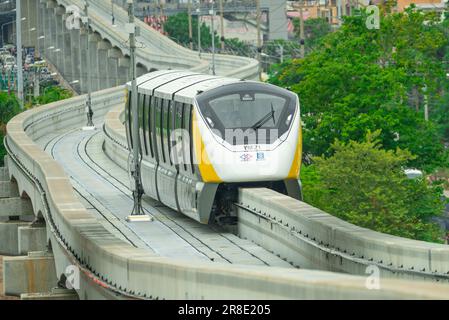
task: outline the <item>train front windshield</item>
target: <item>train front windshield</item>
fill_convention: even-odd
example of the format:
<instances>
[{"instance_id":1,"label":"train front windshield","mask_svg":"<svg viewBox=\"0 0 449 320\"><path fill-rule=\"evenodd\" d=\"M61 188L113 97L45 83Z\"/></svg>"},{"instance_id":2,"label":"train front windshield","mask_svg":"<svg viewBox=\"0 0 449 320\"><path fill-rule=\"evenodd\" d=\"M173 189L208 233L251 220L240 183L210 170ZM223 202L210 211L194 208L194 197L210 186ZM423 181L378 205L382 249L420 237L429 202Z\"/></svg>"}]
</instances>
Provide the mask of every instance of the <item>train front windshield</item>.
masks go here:
<instances>
[{"instance_id":1,"label":"train front windshield","mask_svg":"<svg viewBox=\"0 0 449 320\"><path fill-rule=\"evenodd\" d=\"M225 86L214 90L198 97L197 100L202 114L209 127L222 138L234 145L238 144L259 143L271 143L286 132L290 127L293 120L296 107L296 100L293 94L285 90L270 86L261 84L245 83L247 84ZM235 133L238 129L246 133L244 141L239 142ZM255 134L255 141L248 141L248 136L251 132Z\"/></svg>"}]
</instances>

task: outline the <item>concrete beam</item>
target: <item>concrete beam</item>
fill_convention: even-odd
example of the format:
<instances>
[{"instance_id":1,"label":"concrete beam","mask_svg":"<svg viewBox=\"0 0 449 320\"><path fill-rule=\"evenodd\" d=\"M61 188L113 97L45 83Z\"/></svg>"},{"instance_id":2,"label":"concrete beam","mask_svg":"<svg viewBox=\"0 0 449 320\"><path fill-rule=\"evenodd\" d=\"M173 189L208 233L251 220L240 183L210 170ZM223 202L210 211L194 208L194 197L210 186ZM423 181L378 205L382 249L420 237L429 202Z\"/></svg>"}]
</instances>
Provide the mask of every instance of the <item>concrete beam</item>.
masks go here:
<instances>
[{"instance_id":1,"label":"concrete beam","mask_svg":"<svg viewBox=\"0 0 449 320\"><path fill-rule=\"evenodd\" d=\"M41 293L24 293L20 295L20 299L23 300L79 300L79 298L75 290L71 290L59 288L52 288L51 292Z\"/></svg>"},{"instance_id":2,"label":"concrete beam","mask_svg":"<svg viewBox=\"0 0 449 320\"><path fill-rule=\"evenodd\" d=\"M19 254L24 255L28 254L28 252L43 251L47 250L47 235L45 226L38 227L34 226L18 226L18 250Z\"/></svg>"},{"instance_id":3,"label":"concrete beam","mask_svg":"<svg viewBox=\"0 0 449 320\"><path fill-rule=\"evenodd\" d=\"M19 196L18 188L16 183L11 182L7 181L9 182L2 181L1 183L0 181L0 198L4 198L17 197Z\"/></svg>"},{"instance_id":4,"label":"concrete beam","mask_svg":"<svg viewBox=\"0 0 449 320\"><path fill-rule=\"evenodd\" d=\"M4 295L19 296L23 293L30 293L51 292L52 288L57 286L57 280L53 255L45 252L35 252L28 255L29 256L11 257L7 257L3 258L3 271Z\"/></svg>"},{"instance_id":5,"label":"concrete beam","mask_svg":"<svg viewBox=\"0 0 449 320\"><path fill-rule=\"evenodd\" d=\"M0 198L0 217L20 216L33 215L33 209L32 205L31 200L18 197L11 198Z\"/></svg>"},{"instance_id":6,"label":"concrete beam","mask_svg":"<svg viewBox=\"0 0 449 320\"><path fill-rule=\"evenodd\" d=\"M0 170L0 181L10 181L8 169L4 167L1 167ZM6 161L5 162L6 164Z\"/></svg>"},{"instance_id":7,"label":"concrete beam","mask_svg":"<svg viewBox=\"0 0 449 320\"><path fill-rule=\"evenodd\" d=\"M0 222L0 254L5 255L14 256L19 255L18 244L18 228L27 226L31 223L22 221L8 221L6 222Z\"/></svg>"}]
</instances>

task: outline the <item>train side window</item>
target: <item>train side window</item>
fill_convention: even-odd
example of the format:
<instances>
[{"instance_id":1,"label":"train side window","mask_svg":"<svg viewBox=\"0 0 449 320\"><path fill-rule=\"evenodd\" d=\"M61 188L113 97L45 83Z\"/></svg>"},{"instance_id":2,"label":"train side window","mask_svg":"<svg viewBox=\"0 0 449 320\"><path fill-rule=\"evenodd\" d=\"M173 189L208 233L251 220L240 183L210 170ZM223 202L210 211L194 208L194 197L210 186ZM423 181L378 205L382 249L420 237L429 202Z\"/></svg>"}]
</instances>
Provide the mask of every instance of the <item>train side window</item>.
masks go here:
<instances>
[{"instance_id":1,"label":"train side window","mask_svg":"<svg viewBox=\"0 0 449 320\"><path fill-rule=\"evenodd\" d=\"M168 140L167 138L169 133L168 124L169 126L169 111L170 101L164 99L163 102L162 126L163 130L162 134L163 148L163 152L164 162L168 164L170 163L169 159Z\"/></svg>"},{"instance_id":2,"label":"train side window","mask_svg":"<svg viewBox=\"0 0 449 320\"><path fill-rule=\"evenodd\" d=\"M166 158L164 140L164 134L166 121L164 122L165 116L164 118L165 110L164 111L165 100L163 99L159 99L159 109L160 115L159 113L160 133L159 137L160 139L160 149L162 156L162 162L166 163Z\"/></svg>"},{"instance_id":3,"label":"train side window","mask_svg":"<svg viewBox=\"0 0 449 320\"><path fill-rule=\"evenodd\" d=\"M167 155L168 155L170 165L173 166L172 150L171 145L171 134L173 130L173 117L174 101L170 100L167 100L167 132L166 130L167 136L167 144L166 144L168 151Z\"/></svg>"},{"instance_id":4,"label":"train side window","mask_svg":"<svg viewBox=\"0 0 449 320\"><path fill-rule=\"evenodd\" d=\"M195 165L193 159L193 136L192 131L193 133L192 127L193 111L194 113L193 107L192 105L188 105L188 112L190 116L189 123L189 127L190 145L190 158L191 168L193 175L195 172ZM201 159L197 160L200 161L201 161Z\"/></svg>"},{"instance_id":5,"label":"train side window","mask_svg":"<svg viewBox=\"0 0 449 320\"><path fill-rule=\"evenodd\" d=\"M157 147L159 157L159 161L165 162L164 154L163 153L162 148L163 150L162 137L162 99L158 98L155 98L155 123L156 135L155 140Z\"/></svg>"},{"instance_id":6,"label":"train side window","mask_svg":"<svg viewBox=\"0 0 449 320\"><path fill-rule=\"evenodd\" d=\"M132 132L132 114L131 110L132 102L132 95L131 91L129 91L128 102L126 110L127 121L128 121L127 125L129 145L131 150L133 149Z\"/></svg>"},{"instance_id":7,"label":"train side window","mask_svg":"<svg viewBox=\"0 0 449 320\"><path fill-rule=\"evenodd\" d=\"M188 148L188 141L184 139L184 135L187 130L188 130L188 125L186 129L185 117L186 105L187 104L182 104L180 105L181 111L180 109L181 115L181 129L183 130L182 147L183 160L184 170L186 171L188 170L187 166L188 162L187 152Z\"/></svg>"},{"instance_id":8,"label":"train side window","mask_svg":"<svg viewBox=\"0 0 449 320\"><path fill-rule=\"evenodd\" d=\"M143 109L145 97L145 96L146 95L138 93L138 110L139 130L139 148L142 155L145 147L143 147L144 141L141 141L141 137L144 136L144 131L143 121L144 117L143 116Z\"/></svg>"},{"instance_id":9,"label":"train side window","mask_svg":"<svg viewBox=\"0 0 449 320\"><path fill-rule=\"evenodd\" d=\"M147 142L146 143L148 144L147 151L151 156L153 158L154 158L154 154L152 142L152 131L151 133L152 128L152 124L151 122L153 118L151 115L151 109L152 97L149 95L147 95L146 98L144 112L144 116L145 120L144 120L146 124L144 133L146 138L145 138Z\"/></svg>"},{"instance_id":10,"label":"train side window","mask_svg":"<svg viewBox=\"0 0 449 320\"><path fill-rule=\"evenodd\" d=\"M159 162L159 157L160 153L158 149L157 136L157 123L158 119L157 114L157 107L158 99L152 95L151 100L150 108L151 120L151 137L150 137L152 142L153 150L156 161Z\"/></svg>"},{"instance_id":11,"label":"train side window","mask_svg":"<svg viewBox=\"0 0 449 320\"><path fill-rule=\"evenodd\" d=\"M173 146L175 150L172 149L172 152L174 152L176 156L175 161L176 159L176 165L177 163L180 167L183 163L185 167L185 162L183 159L183 135L184 133L182 129L183 129L182 117L183 113L183 104L179 102L175 102L174 108L173 113L174 111L174 129L177 130L176 141L173 142Z\"/></svg>"},{"instance_id":12,"label":"train side window","mask_svg":"<svg viewBox=\"0 0 449 320\"><path fill-rule=\"evenodd\" d=\"M192 125L191 117L192 113L192 106L188 104L185 104L184 107L183 121L184 123L184 129L188 130L189 134L189 139L185 141L184 148L184 157L185 163L190 163L192 173L194 173L193 152L192 145L193 147ZM186 165L186 171L188 170Z\"/></svg>"}]
</instances>

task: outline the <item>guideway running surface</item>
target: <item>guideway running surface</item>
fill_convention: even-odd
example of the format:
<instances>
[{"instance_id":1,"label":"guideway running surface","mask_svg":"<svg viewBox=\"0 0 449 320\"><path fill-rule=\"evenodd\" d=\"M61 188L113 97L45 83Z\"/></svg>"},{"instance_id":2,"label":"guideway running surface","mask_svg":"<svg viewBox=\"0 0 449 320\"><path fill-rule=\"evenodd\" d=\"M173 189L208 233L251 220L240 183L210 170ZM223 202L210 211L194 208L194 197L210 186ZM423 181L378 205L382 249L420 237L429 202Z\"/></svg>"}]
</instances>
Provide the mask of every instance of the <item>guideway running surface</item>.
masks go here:
<instances>
[{"instance_id":1,"label":"guideway running surface","mask_svg":"<svg viewBox=\"0 0 449 320\"><path fill-rule=\"evenodd\" d=\"M287 267L293 267L288 263L262 248L246 240L240 239L233 234L218 232L211 227L199 224L168 208L144 202L144 209L156 219L152 222L130 223L125 220L133 208L131 192L128 187L126 172L114 164L102 152L103 133L99 130L95 131L74 130L61 135L47 145L47 150L62 166L71 179L74 187L81 196L85 198L83 202L97 211L107 211L114 216L109 222L123 234L132 232L139 241L129 241L136 246L145 248L162 256L180 259L211 261L256 265L267 265ZM91 155L87 150L91 149Z\"/></svg>"}]
</instances>

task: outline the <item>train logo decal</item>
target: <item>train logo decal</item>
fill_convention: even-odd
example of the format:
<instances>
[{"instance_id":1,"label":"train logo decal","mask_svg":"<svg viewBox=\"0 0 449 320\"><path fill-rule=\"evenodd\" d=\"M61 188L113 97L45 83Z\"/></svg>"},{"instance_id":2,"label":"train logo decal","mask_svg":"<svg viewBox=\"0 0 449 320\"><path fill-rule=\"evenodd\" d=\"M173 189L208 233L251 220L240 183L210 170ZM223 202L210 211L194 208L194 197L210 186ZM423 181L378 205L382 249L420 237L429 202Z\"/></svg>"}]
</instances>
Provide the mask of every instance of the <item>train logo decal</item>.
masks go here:
<instances>
[{"instance_id":1,"label":"train logo decal","mask_svg":"<svg viewBox=\"0 0 449 320\"><path fill-rule=\"evenodd\" d=\"M256 161L265 161L265 153L263 152L259 152L257 153L257 157Z\"/></svg>"},{"instance_id":2,"label":"train logo decal","mask_svg":"<svg viewBox=\"0 0 449 320\"><path fill-rule=\"evenodd\" d=\"M252 158L253 156L251 154L245 153L241 155L240 158L242 162L249 162Z\"/></svg>"}]
</instances>

